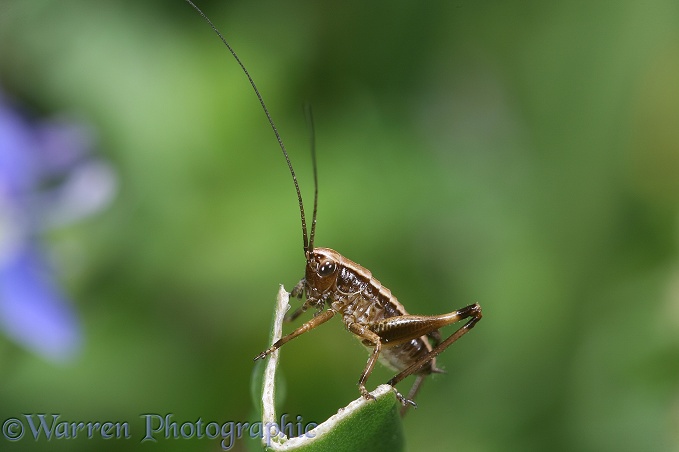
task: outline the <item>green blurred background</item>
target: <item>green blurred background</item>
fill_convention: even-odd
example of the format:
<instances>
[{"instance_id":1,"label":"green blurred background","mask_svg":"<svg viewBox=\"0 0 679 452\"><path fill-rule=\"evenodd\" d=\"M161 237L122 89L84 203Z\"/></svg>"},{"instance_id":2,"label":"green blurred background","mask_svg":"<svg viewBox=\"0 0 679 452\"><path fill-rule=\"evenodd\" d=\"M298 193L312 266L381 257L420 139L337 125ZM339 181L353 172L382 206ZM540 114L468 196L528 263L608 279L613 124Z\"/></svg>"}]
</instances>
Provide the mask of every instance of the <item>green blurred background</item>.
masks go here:
<instances>
[{"instance_id":1,"label":"green blurred background","mask_svg":"<svg viewBox=\"0 0 679 452\"><path fill-rule=\"evenodd\" d=\"M426 2L206 1L197 2L231 42L257 82L289 150L309 206L313 187L303 103L314 106L320 186L317 246L329 246L370 269L412 313L438 314L479 301L485 319L438 360L448 373L427 380L418 398L419 406L403 420L408 450L513 451L679 451L679 229L679 5L673 0L645 2ZM48 234L47 244L84 329L84 348L72 363L55 364L30 354L0 335L0 421L26 413L61 413L62 420L129 421L130 440L0 441L2 450L219 450L218 440L163 440L141 443L144 413L173 414L176 421L251 421L254 413L249 388L254 356L266 347L278 283L290 288L303 276L304 263L296 199L285 163L247 80L207 24L183 1L117 2L2 0L0 4L0 87L41 115L67 113L89 123L97 130L97 150L116 167L120 188L112 205L93 218ZM281 411L318 423L358 396L356 381L368 355L336 320L284 346L281 357L287 395ZM370 388L387 380L392 373L380 368L369 381Z\"/></svg>"}]
</instances>

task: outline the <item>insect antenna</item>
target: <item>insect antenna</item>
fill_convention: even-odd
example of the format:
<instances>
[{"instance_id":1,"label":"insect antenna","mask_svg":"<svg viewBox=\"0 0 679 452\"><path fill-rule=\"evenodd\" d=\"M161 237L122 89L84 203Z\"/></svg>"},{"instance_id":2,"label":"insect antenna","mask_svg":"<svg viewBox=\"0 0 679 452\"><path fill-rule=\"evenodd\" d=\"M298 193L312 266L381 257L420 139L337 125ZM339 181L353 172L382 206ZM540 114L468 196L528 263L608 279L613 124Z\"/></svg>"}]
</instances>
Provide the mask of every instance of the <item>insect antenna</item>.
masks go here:
<instances>
[{"instance_id":1,"label":"insect antenna","mask_svg":"<svg viewBox=\"0 0 679 452\"><path fill-rule=\"evenodd\" d=\"M256 95L280 146L292 177L298 199L301 219L304 249L306 255L312 249L316 218L316 209L317 187L315 192L314 209L311 236L311 242L307 233L306 221L302 197L296 175L284 144L275 124L256 85L245 66L240 59L234 50L221 33L208 17L190 0L185 0L210 26L230 52L237 62L246 76ZM314 179L316 182L316 170L314 146L312 143L312 150L314 173ZM313 126L312 128L312 137L313 135Z\"/></svg>"},{"instance_id":2,"label":"insect antenna","mask_svg":"<svg viewBox=\"0 0 679 452\"><path fill-rule=\"evenodd\" d=\"M318 185L315 138L315 131L312 108L310 104L305 104L305 113L310 130L310 134L312 165L314 181L314 195L313 212L311 230L308 247L309 248L304 251L309 252L313 251L313 247L315 235L317 214L318 196Z\"/></svg>"}]
</instances>

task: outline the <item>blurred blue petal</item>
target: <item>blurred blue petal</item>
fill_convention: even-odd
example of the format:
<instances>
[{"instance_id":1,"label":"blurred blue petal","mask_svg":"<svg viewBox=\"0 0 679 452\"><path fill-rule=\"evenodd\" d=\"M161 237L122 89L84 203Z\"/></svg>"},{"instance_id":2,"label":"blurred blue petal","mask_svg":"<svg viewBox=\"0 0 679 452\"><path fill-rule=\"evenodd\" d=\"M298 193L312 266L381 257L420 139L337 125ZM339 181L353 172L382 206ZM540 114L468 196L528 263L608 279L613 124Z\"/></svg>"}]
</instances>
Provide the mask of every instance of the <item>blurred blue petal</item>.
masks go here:
<instances>
[{"instance_id":1,"label":"blurred blue petal","mask_svg":"<svg viewBox=\"0 0 679 452\"><path fill-rule=\"evenodd\" d=\"M36 201L35 207L40 213L40 223L43 229L53 228L74 222L91 215L109 204L114 197L117 187L117 180L116 175L111 165L101 160L91 159L76 166L72 169L63 183L48 192L41 195Z\"/></svg>"},{"instance_id":2,"label":"blurred blue petal","mask_svg":"<svg viewBox=\"0 0 679 452\"><path fill-rule=\"evenodd\" d=\"M81 333L76 317L52 280L51 274L41 256L36 250L25 248L14 255L0 267L0 326L9 337L37 353L55 360L64 360L73 356L80 349Z\"/></svg>"},{"instance_id":3,"label":"blurred blue petal","mask_svg":"<svg viewBox=\"0 0 679 452\"><path fill-rule=\"evenodd\" d=\"M116 190L116 178L113 169L105 162L90 155L93 141L89 129L78 123L61 119L46 121L30 121L8 102L0 90L0 330L14 341L47 358L58 361L68 359L77 353L81 346L81 331L76 315L60 290L40 248L40 235L44 230L69 223L89 215L108 205Z\"/></svg>"},{"instance_id":4,"label":"blurred blue petal","mask_svg":"<svg viewBox=\"0 0 679 452\"><path fill-rule=\"evenodd\" d=\"M33 165L35 144L35 140L31 135L30 130L24 120L6 104L2 92L0 92L0 188L7 196L18 196L26 192L34 183L37 178L36 171Z\"/></svg>"}]
</instances>

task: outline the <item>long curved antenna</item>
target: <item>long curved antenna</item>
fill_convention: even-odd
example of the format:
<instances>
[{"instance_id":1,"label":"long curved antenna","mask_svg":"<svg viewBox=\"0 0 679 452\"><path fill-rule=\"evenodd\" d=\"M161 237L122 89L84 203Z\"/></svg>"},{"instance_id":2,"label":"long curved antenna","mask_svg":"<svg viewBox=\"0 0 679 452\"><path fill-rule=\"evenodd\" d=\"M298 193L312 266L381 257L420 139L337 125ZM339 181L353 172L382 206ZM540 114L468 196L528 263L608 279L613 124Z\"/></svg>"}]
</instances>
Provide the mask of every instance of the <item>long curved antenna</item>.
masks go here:
<instances>
[{"instance_id":1,"label":"long curved antenna","mask_svg":"<svg viewBox=\"0 0 679 452\"><path fill-rule=\"evenodd\" d=\"M306 221L302 197L298 182L292 164L280 135L259 91L254 81L236 53L221 33L208 17L190 0L185 0L209 25L228 49L235 59L247 77L258 99L274 133L288 165L294 184L298 199L299 204L302 227L304 248L305 254L310 250ZM314 177L316 177L315 164L315 151L314 154ZM314 215L313 222L315 225L315 214L316 208L314 205ZM312 223L312 233L311 238L313 243L313 234L314 226Z\"/></svg>"},{"instance_id":2,"label":"long curved antenna","mask_svg":"<svg viewBox=\"0 0 679 452\"><path fill-rule=\"evenodd\" d=\"M305 104L305 113L309 125L311 137L310 137L312 164L314 180L314 193L313 212L311 230L308 247L308 252L313 251L314 240L315 236L317 212L318 198L318 185L317 170L315 136L315 131L312 108L310 104Z\"/></svg>"}]
</instances>

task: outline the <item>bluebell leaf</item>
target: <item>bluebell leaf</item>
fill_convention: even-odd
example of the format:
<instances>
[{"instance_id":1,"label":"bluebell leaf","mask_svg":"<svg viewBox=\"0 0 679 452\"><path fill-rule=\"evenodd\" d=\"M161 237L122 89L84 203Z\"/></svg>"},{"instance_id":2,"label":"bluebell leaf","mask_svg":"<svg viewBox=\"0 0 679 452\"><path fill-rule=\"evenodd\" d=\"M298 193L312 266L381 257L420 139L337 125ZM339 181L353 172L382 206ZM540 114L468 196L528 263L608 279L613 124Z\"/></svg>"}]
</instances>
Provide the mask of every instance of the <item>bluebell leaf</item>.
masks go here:
<instances>
[{"instance_id":1,"label":"bluebell leaf","mask_svg":"<svg viewBox=\"0 0 679 452\"><path fill-rule=\"evenodd\" d=\"M360 397L350 403L346 407L340 408L336 414L298 437L290 438L286 435L275 410L275 400L277 395L276 376L279 354L279 349L268 356L264 371L262 390L261 405L263 432L262 445L267 449L278 451L307 451L311 452L328 451L398 451L403 449L404 443L402 425L398 410L400 406L391 387L387 385L381 385L371 393L376 398L370 401ZM282 325L285 314L289 307L289 293L281 286L278 295L277 304L271 333L271 340L276 342L282 335Z\"/></svg>"}]
</instances>

